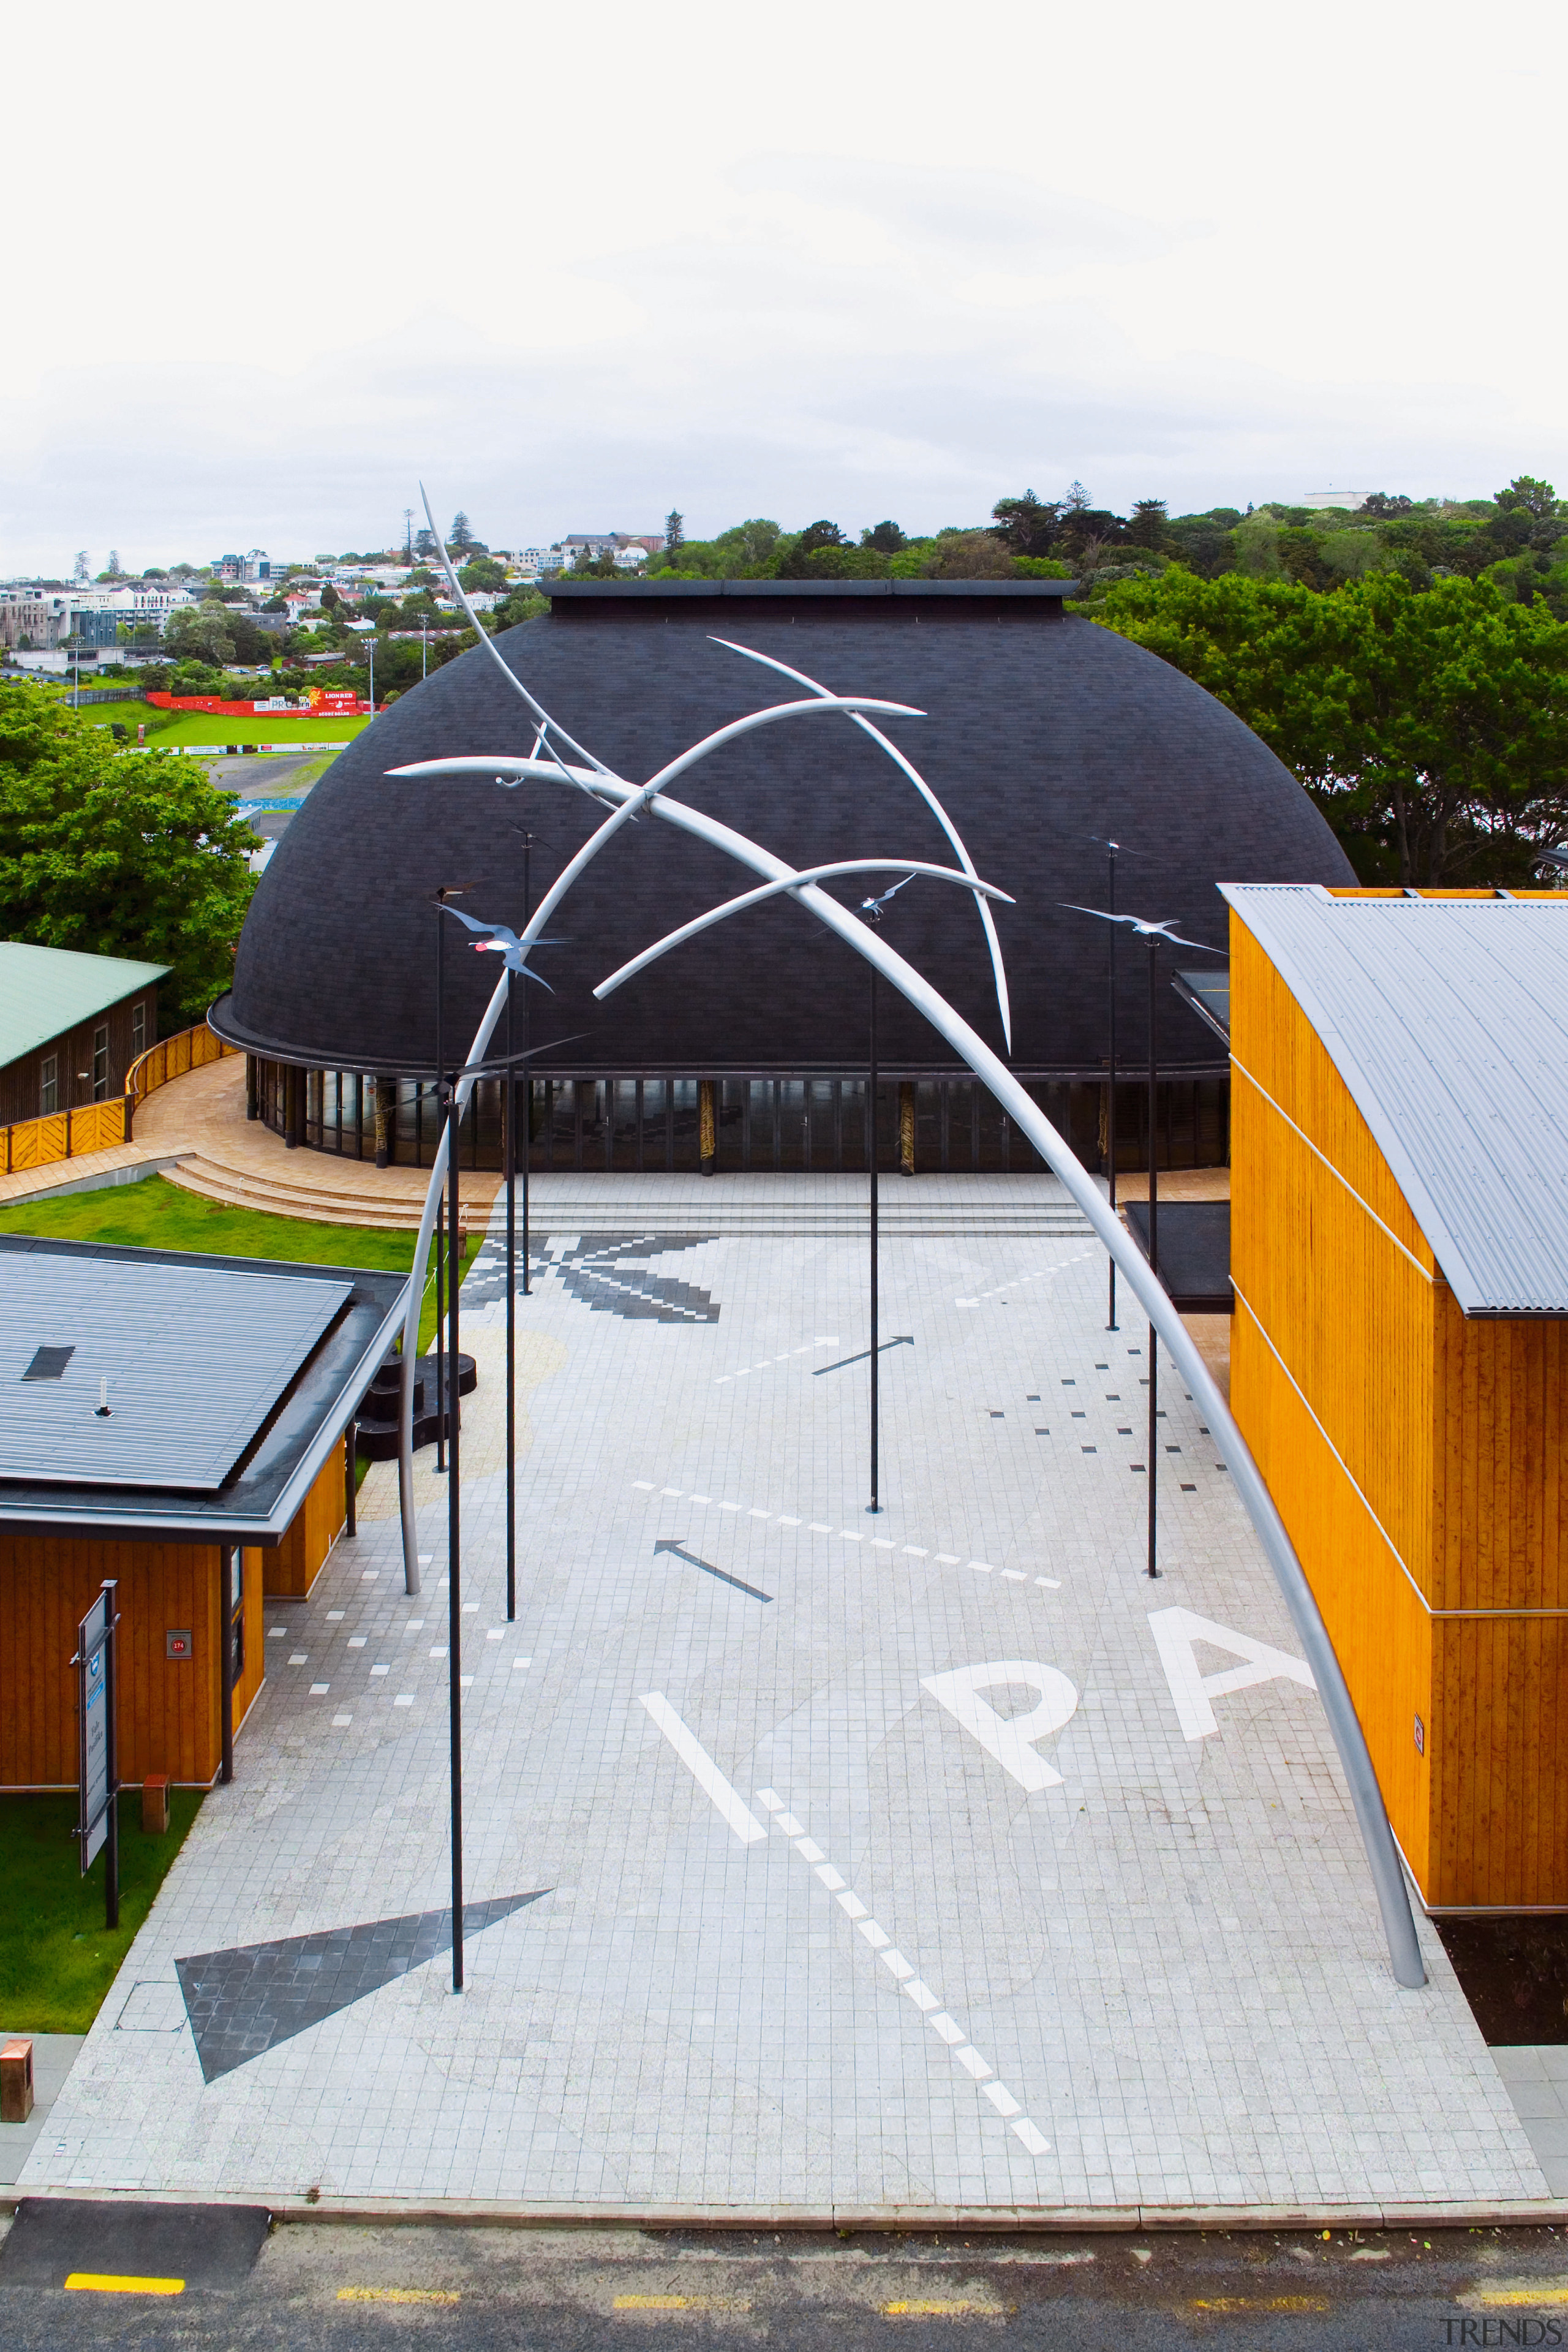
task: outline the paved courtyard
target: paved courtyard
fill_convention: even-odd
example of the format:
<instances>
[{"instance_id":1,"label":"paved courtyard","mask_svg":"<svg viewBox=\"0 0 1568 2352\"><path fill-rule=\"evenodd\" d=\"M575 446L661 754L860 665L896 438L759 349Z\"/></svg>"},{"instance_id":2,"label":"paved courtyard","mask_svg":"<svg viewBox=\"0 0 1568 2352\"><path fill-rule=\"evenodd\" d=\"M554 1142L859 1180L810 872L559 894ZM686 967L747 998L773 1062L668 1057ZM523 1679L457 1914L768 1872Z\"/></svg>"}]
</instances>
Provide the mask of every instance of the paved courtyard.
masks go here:
<instances>
[{"instance_id":1,"label":"paved courtyard","mask_svg":"<svg viewBox=\"0 0 1568 2352\"><path fill-rule=\"evenodd\" d=\"M210 1795L24 2170L27 2186L759 2214L978 2208L1423 2210L1545 2198L1546 2183L1435 1935L1423 1924L1429 1987L1398 1990L1335 1755L1288 1620L1213 1441L1167 1363L1161 1378L1162 1580L1144 1578L1146 1327L1106 1332L1104 1257L1052 1183L886 1187L894 1218L882 1265L883 1515L868 1515L867 1254L832 1186L794 1195L834 1213L748 1216L746 1181L624 1185L570 1229L542 1188L534 1297L520 1305L521 1580L516 1623L504 1618L501 1271L488 1250L466 1284L464 1337L480 1363L463 1432L468 1989L449 1990L445 1484L419 1456L424 1593L404 1594L392 1465L375 1469L309 1604L268 1604L268 1683L237 1743L235 1784Z\"/></svg>"}]
</instances>

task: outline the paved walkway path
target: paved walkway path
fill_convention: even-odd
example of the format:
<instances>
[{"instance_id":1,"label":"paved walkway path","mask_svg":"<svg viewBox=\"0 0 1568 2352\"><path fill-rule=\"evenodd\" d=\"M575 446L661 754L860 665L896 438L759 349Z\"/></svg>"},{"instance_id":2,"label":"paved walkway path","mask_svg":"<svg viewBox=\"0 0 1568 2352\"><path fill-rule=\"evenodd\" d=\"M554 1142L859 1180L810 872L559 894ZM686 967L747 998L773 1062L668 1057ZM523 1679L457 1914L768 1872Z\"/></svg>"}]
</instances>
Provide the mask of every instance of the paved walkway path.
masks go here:
<instances>
[{"instance_id":1,"label":"paved walkway path","mask_svg":"<svg viewBox=\"0 0 1568 2352\"><path fill-rule=\"evenodd\" d=\"M623 1236L551 1230L523 1320L518 1621L504 1613L500 1269L487 1249L466 1284L464 1337L480 1360L463 1448L468 1990L449 1990L445 1496L422 1469L425 1592L404 1595L391 1465L366 1480L357 1541L338 1544L310 1603L268 1605L268 1681L238 1743L236 1783L209 1796L24 2172L26 2185L643 2213L1071 2212L1524 2212L1548 2188L1435 1935L1423 1927L1429 1986L1397 1990L1339 1766L1289 1622L1211 1440L1166 1369L1161 1581L1142 1576L1144 1326L1104 1332L1104 1259L1083 1237L910 1236L883 1254L883 1517L868 1515L865 1250L833 1239L655 1230L646 1216Z\"/></svg>"}]
</instances>

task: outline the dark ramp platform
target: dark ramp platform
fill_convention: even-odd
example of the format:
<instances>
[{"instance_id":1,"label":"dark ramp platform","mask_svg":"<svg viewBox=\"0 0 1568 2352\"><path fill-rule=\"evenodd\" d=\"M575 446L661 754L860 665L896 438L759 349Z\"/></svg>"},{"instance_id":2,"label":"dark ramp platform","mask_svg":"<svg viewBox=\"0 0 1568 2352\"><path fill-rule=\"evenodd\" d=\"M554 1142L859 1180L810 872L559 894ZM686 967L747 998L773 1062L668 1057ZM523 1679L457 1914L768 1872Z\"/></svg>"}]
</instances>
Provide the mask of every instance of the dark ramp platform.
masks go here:
<instances>
[{"instance_id":1,"label":"dark ramp platform","mask_svg":"<svg viewBox=\"0 0 1568 2352\"><path fill-rule=\"evenodd\" d=\"M1185 1313L1232 1313L1234 1301L1229 1281L1230 1234L1229 1202L1159 1201L1158 1206L1159 1273L1177 1308ZM1149 1246L1148 1204L1135 1202L1122 1206L1127 1224L1147 1256Z\"/></svg>"},{"instance_id":2,"label":"dark ramp platform","mask_svg":"<svg viewBox=\"0 0 1568 2352\"><path fill-rule=\"evenodd\" d=\"M72 2275L159 2281L163 2294L175 2280L184 2288L237 2287L248 2277L270 2227L270 2213L261 2206L26 2198L18 2205L14 2224L0 2249L0 2279L6 2286L31 2284L61 2289Z\"/></svg>"}]
</instances>

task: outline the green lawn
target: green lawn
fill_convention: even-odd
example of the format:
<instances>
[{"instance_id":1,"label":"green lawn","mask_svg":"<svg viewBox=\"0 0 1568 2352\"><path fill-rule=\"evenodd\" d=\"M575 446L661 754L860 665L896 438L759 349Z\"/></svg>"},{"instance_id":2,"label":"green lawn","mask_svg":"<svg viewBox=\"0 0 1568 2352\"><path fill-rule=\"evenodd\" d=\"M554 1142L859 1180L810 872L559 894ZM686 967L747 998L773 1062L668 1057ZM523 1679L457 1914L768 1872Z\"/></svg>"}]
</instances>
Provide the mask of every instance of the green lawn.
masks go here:
<instances>
[{"instance_id":1,"label":"green lawn","mask_svg":"<svg viewBox=\"0 0 1568 2352\"><path fill-rule=\"evenodd\" d=\"M142 1832L140 1791L120 1798L120 1926L112 1933L104 1928L104 1856L100 1853L83 1879L72 1832L79 1817L75 1794L6 1796L0 1802L0 2018L10 2032L86 2033L201 1805L201 1791L182 1789L170 1791L170 1830L160 1837Z\"/></svg>"},{"instance_id":2,"label":"green lawn","mask_svg":"<svg viewBox=\"0 0 1568 2352\"><path fill-rule=\"evenodd\" d=\"M0 1210L0 1232L23 1233L123 1245L405 1272L412 1264L414 1235L317 1223L212 1203L158 1175L135 1183L26 1202ZM434 1267L427 1277L420 1333L421 1352L432 1345L435 1328ZM482 1233L471 1232L465 1249L465 1269L481 1244Z\"/></svg>"},{"instance_id":3,"label":"green lawn","mask_svg":"<svg viewBox=\"0 0 1568 2352\"><path fill-rule=\"evenodd\" d=\"M251 741L280 744L351 741L371 722L366 716L343 718L288 713L264 713L241 716L184 712L171 716L140 701L86 707L80 716L91 725L106 728L115 723L126 727L133 744L138 723L148 725L147 748L174 749L185 745Z\"/></svg>"}]
</instances>

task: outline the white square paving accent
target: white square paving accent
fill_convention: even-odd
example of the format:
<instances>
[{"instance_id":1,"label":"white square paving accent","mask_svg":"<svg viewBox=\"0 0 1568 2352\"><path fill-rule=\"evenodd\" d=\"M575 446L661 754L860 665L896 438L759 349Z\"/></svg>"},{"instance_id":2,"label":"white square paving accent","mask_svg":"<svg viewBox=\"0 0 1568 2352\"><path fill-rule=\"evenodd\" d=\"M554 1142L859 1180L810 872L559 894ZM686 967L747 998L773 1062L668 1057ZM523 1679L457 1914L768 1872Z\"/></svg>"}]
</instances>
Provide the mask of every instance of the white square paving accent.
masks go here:
<instances>
[{"instance_id":1,"label":"white square paving accent","mask_svg":"<svg viewBox=\"0 0 1568 2352\"><path fill-rule=\"evenodd\" d=\"M1170 1378L1166 1427L1198 1487L1162 1483L1162 1580L1145 1580L1140 1441L1118 1434L1147 1346L1142 1326L1105 1332L1103 1259L1078 1240L952 1233L884 1241L883 1323L915 1339L881 1360L883 1517L866 1519L867 1368L824 1370L824 1321L845 1353L866 1346L865 1247L829 1236L731 1234L667 1261L721 1306L718 1323L624 1318L581 1304L542 1244L533 1297L520 1303L518 1616L504 1613L501 1302L464 1316L480 1385L465 1405L463 1615L466 1877L470 1900L548 1887L547 1897L468 1940L463 1996L434 1961L205 2086L190 2032L114 2030L135 1984L173 1981L179 1957L443 1906L448 1898L447 1671L444 1483L417 1469L425 1594L404 1595L393 1465L375 1465L360 1490L358 1538L340 1540L294 1626L310 1664L346 1703L333 1717L279 1654L237 1744L235 1782L210 1792L24 2169L22 2188L459 2199L729 2208L1501 2202L1546 2195L1546 2179L1435 1935L1422 1924L1428 1988L1395 1988L1354 1822L1316 1694L1284 1676L1211 1697L1216 1732L1188 1740L1149 1625L1151 1610L1174 1608L1295 1655L1289 1619L1194 1407ZM742 1842L643 1702L658 1693L759 1832ZM1038 1436L1032 1402L1067 1384L1087 1420ZM653 1547L663 1538L773 1599L766 1604ZM1046 1787L1019 1781L1021 1755L1061 1776Z\"/></svg>"}]
</instances>

